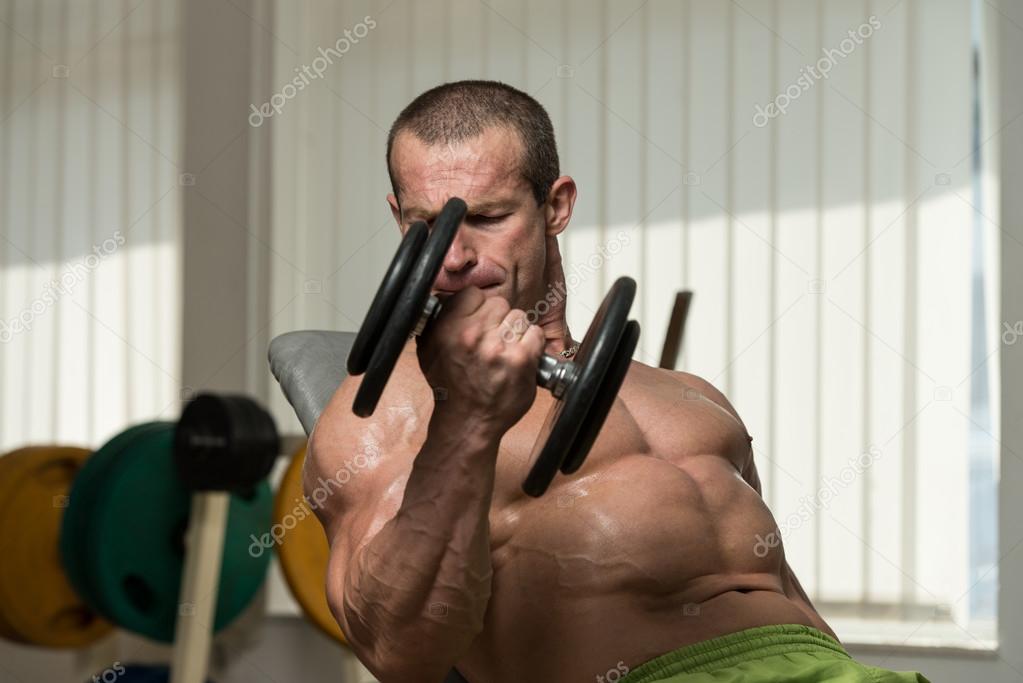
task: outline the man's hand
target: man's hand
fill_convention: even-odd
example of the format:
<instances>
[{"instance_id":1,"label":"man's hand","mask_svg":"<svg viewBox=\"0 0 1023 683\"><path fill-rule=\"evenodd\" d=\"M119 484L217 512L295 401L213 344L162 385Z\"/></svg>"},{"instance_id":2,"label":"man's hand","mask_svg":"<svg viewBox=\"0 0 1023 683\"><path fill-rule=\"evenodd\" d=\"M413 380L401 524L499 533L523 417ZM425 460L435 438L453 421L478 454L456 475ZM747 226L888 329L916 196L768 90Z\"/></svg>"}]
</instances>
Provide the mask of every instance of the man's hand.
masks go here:
<instances>
[{"instance_id":1,"label":"man's hand","mask_svg":"<svg viewBox=\"0 0 1023 683\"><path fill-rule=\"evenodd\" d=\"M486 297L478 287L468 287L447 299L427 335L417 338L417 353L421 369L436 395L444 397L434 409L457 419L472 421L498 439L527 412L537 394L536 371L545 340L540 326L529 324L524 311L514 309L501 297Z\"/></svg>"}]
</instances>

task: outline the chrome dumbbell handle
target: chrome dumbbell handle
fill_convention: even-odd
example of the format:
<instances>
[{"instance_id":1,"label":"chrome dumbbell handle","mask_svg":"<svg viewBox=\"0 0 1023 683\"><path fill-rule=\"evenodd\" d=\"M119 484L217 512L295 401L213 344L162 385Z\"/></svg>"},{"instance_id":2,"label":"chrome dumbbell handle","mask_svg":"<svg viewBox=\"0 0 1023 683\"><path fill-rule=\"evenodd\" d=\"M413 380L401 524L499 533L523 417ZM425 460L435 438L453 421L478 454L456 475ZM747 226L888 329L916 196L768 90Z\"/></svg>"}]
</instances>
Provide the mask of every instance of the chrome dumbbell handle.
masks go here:
<instances>
[{"instance_id":1,"label":"chrome dumbbell handle","mask_svg":"<svg viewBox=\"0 0 1023 683\"><path fill-rule=\"evenodd\" d=\"M411 334L412 337L421 335L426 327L439 313L442 307L439 299L435 295L430 295L426 303L422 314L416 324Z\"/></svg>"},{"instance_id":2,"label":"chrome dumbbell handle","mask_svg":"<svg viewBox=\"0 0 1023 683\"><path fill-rule=\"evenodd\" d=\"M540 358L537 374L537 384L551 391L554 397L560 399L575 380L577 375L577 365L571 361L561 360L548 354L543 354Z\"/></svg>"}]
</instances>

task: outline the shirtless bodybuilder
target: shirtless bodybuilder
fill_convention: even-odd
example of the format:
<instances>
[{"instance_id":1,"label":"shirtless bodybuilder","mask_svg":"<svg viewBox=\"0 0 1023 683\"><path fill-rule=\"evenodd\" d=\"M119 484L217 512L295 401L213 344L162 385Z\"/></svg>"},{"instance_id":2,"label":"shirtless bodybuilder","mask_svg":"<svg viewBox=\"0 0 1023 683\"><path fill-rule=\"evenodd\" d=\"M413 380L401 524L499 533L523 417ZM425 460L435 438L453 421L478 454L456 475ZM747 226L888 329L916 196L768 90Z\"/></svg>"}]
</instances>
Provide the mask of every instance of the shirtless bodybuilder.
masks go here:
<instances>
[{"instance_id":1,"label":"shirtless bodybuilder","mask_svg":"<svg viewBox=\"0 0 1023 683\"><path fill-rule=\"evenodd\" d=\"M447 302L427 337L408 342L373 417L359 419L350 408L360 379L345 379L312 433L305 475L307 491L360 454L367 466L317 510L331 545L327 592L331 609L359 658L383 683L440 682L453 667L470 683L707 681L757 680L916 681L924 678L873 669L851 661L800 585L780 544L766 552L756 542L778 528L764 500L747 429L724 395L694 374L661 370L634 360L605 425L583 467L572 476L558 476L542 498L529 498L521 490L531 448L553 398L534 383L538 356L572 350L574 341L565 319L565 289L558 237L569 225L578 191L572 177L561 175L551 122L542 107L527 95L498 82L466 81L439 86L418 97L399 115L388 138L387 159L394 191L386 198L402 232L416 220L432 221L449 196L462 197L470 208L433 288Z\"/></svg>"}]
</instances>

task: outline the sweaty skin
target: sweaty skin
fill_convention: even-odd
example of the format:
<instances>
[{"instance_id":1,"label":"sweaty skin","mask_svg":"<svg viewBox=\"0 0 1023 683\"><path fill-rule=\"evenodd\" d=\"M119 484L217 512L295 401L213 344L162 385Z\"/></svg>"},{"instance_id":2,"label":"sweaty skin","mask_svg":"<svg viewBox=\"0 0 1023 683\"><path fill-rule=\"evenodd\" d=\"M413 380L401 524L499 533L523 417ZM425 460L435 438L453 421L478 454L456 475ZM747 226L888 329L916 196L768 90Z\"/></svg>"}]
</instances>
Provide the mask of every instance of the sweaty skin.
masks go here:
<instances>
[{"instance_id":1,"label":"sweaty skin","mask_svg":"<svg viewBox=\"0 0 1023 683\"><path fill-rule=\"evenodd\" d=\"M334 614L359 657L382 682L439 681L453 665L471 682L586 681L637 665L682 646L763 624L805 624L835 636L810 602L786 562L782 545L756 553L757 541L777 528L762 497L747 430L724 396L696 375L656 369L634 360L610 414L583 467L571 476L557 476L545 495L535 500L520 491L534 442L554 398L532 380L539 349L555 354L570 342L563 304L554 308L519 343L498 349L478 335L541 300L552 282L563 281L556 237L568 225L576 186L566 175L557 180L546 205L539 208L516 171L520 144L511 132L493 128L474 140L437 151L406 135L392 157L401 179L401 208L389 197L402 231L416 218L432 219L449 196L462 196L470 211L434 288L441 295L455 291L430 334L438 338L408 342L373 417L357 418L350 409L361 378L346 378L328 405L311 438L305 474L307 494L359 456L365 465L317 510L332 545L326 592ZM496 392L484 379L494 371L510 388Z\"/></svg>"}]
</instances>

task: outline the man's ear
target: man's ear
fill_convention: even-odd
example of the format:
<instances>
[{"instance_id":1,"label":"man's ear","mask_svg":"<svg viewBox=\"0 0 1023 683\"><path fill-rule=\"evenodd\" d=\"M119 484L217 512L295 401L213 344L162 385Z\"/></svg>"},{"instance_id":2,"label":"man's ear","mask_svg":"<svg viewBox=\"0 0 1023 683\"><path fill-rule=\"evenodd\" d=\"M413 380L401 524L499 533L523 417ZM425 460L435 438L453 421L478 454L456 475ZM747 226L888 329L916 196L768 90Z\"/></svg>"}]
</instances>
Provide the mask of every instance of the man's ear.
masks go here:
<instances>
[{"instance_id":1,"label":"man's ear","mask_svg":"<svg viewBox=\"0 0 1023 683\"><path fill-rule=\"evenodd\" d=\"M569 225L577 195L577 188L573 179L569 176L561 176L553 183L549 193L546 208L546 236L551 237L560 234Z\"/></svg>"},{"instance_id":2,"label":"man's ear","mask_svg":"<svg viewBox=\"0 0 1023 683\"><path fill-rule=\"evenodd\" d=\"M401 217L401 210L396 196L392 193L388 193L386 198L391 210L393 216L397 224L404 234Z\"/></svg>"}]
</instances>

